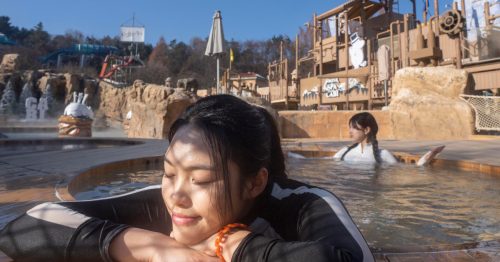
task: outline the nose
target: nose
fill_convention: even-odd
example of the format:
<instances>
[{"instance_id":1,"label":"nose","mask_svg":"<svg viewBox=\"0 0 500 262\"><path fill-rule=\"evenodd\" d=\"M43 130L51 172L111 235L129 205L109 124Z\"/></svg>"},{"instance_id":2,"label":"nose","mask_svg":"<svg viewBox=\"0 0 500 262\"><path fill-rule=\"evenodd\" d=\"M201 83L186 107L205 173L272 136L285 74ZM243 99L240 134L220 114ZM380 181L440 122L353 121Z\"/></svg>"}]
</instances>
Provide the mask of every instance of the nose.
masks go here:
<instances>
[{"instance_id":1,"label":"nose","mask_svg":"<svg viewBox=\"0 0 500 262\"><path fill-rule=\"evenodd\" d=\"M185 207L183 208L189 207L190 201L189 199L184 193L175 191L171 195L172 203L174 206Z\"/></svg>"},{"instance_id":2,"label":"nose","mask_svg":"<svg viewBox=\"0 0 500 262\"><path fill-rule=\"evenodd\" d=\"M191 200L189 196L189 191L188 187L187 189L185 184L180 181L177 183L175 183L173 192L172 190L170 196L173 205L181 207L189 207L191 204Z\"/></svg>"}]
</instances>

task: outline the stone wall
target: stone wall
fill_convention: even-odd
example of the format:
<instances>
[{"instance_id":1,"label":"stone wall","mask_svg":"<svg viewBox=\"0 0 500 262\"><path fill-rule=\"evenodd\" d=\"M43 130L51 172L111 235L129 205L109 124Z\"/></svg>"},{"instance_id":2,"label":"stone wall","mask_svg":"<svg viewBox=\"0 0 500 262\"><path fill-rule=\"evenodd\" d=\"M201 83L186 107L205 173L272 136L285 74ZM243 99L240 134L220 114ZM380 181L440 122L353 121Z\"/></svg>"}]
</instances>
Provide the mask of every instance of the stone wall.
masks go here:
<instances>
[{"instance_id":1,"label":"stone wall","mask_svg":"<svg viewBox=\"0 0 500 262\"><path fill-rule=\"evenodd\" d=\"M467 82L467 73L463 70L459 70L447 67L435 67L417 68L403 68L396 73L393 81L393 91L391 103L387 111L370 111L378 121L379 131L377 137L381 139L418 140L433 140L466 139L474 133L473 122L473 113L470 107L458 97L464 92ZM359 112L353 111L279 111L282 138L314 138L349 139L348 128L348 121L350 117Z\"/></svg>"},{"instance_id":2,"label":"stone wall","mask_svg":"<svg viewBox=\"0 0 500 262\"><path fill-rule=\"evenodd\" d=\"M360 112L358 111L279 111L280 121L280 127L282 138L323 138L345 140L349 140L349 133L348 120L355 114ZM378 139L394 139L395 137L391 122L391 113L388 111L368 111L375 117L379 126Z\"/></svg>"},{"instance_id":3,"label":"stone wall","mask_svg":"<svg viewBox=\"0 0 500 262\"><path fill-rule=\"evenodd\" d=\"M193 103L194 99L183 89L176 89L173 93L164 86L151 84L147 84L137 79L132 86L124 88L118 88L104 82L100 82L100 96L101 102L99 107L100 115L105 118L113 124L121 124L126 121L128 137L139 138L166 138L168 130L175 119L184 111L186 107ZM127 113L131 110L131 119L126 119Z\"/></svg>"}]
</instances>

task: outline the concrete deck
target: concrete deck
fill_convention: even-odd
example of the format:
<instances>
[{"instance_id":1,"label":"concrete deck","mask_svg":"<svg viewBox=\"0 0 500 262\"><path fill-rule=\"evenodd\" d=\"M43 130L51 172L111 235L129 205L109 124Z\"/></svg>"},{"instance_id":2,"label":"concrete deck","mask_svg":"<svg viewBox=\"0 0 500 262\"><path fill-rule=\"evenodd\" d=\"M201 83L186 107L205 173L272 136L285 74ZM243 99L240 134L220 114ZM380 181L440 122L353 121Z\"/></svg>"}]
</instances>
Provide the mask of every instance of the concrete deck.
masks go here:
<instances>
[{"instance_id":1,"label":"concrete deck","mask_svg":"<svg viewBox=\"0 0 500 262\"><path fill-rule=\"evenodd\" d=\"M76 175L97 166L113 162L150 156L158 156L163 154L168 146L165 140L134 139L138 144L132 145L70 150L36 150L32 152L20 151L6 154L5 140L0 140L0 227L17 216L38 203L57 200L54 189L58 184L66 183ZM380 141L380 146L394 152L421 155L434 146L446 145L445 149L437 158L451 160L465 160L476 163L481 163L493 166L500 166L500 138L493 137L485 139L478 139L463 141ZM486 244L466 247L462 250L452 250L437 252L436 250L422 251L411 253L385 253L377 254L377 261L500 261L500 245L498 241L493 241ZM347 141L337 141L313 139L303 139L299 140L283 140L285 148L303 147L324 150L337 150L341 147L351 143ZM44 139L43 143L49 144L58 139ZM111 140L105 138L99 139L95 138L91 141L102 141ZM77 141L71 138L66 141ZM0 262L2 257L0 252Z\"/></svg>"}]
</instances>

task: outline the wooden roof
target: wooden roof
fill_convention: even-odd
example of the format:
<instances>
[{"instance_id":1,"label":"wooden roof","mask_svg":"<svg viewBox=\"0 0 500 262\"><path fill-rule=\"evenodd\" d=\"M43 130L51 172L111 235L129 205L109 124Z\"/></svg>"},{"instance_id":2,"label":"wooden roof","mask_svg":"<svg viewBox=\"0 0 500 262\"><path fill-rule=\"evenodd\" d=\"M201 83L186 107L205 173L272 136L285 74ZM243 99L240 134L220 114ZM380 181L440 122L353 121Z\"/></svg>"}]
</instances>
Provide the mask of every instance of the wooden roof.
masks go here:
<instances>
[{"instance_id":1,"label":"wooden roof","mask_svg":"<svg viewBox=\"0 0 500 262\"><path fill-rule=\"evenodd\" d=\"M344 11L348 11L348 17L351 18L357 17L361 15L361 11L363 7L363 0L351 0L337 7L317 16L317 19L321 21L327 18L340 13ZM364 9L366 17L369 18L385 6L383 4L367 0L366 0L364 5Z\"/></svg>"}]
</instances>

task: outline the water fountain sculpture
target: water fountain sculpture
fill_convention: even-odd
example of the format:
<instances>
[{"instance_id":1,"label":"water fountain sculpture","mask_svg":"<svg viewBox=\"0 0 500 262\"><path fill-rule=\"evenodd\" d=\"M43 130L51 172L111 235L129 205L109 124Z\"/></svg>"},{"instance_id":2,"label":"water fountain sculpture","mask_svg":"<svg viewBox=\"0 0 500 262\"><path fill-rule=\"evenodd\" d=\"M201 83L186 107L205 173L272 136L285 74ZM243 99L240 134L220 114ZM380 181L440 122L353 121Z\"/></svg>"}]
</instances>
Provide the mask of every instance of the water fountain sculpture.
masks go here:
<instances>
[{"instance_id":1,"label":"water fountain sculpture","mask_svg":"<svg viewBox=\"0 0 500 262\"><path fill-rule=\"evenodd\" d=\"M46 113L49 108L48 105L48 100L47 96L43 95L42 96L39 100L37 108L39 113L39 119L44 121Z\"/></svg>"},{"instance_id":2,"label":"water fountain sculpture","mask_svg":"<svg viewBox=\"0 0 500 262\"><path fill-rule=\"evenodd\" d=\"M37 112L38 102L36 98L31 96L25 99L25 105L26 115L25 120L29 121L33 121L37 119Z\"/></svg>"},{"instance_id":3,"label":"water fountain sculpture","mask_svg":"<svg viewBox=\"0 0 500 262\"><path fill-rule=\"evenodd\" d=\"M34 97L32 90L32 85L30 81L29 81L25 83L22 89L19 99L20 103L19 104L19 112L22 112L28 110L27 105L27 99L32 97L36 99L36 97Z\"/></svg>"},{"instance_id":4,"label":"water fountain sculpture","mask_svg":"<svg viewBox=\"0 0 500 262\"><path fill-rule=\"evenodd\" d=\"M51 85L49 84L48 83L45 89L45 92L43 92L42 99L43 97L46 101L47 107L47 111L51 112L52 105L54 101L53 94L53 89Z\"/></svg>"},{"instance_id":5,"label":"water fountain sculpture","mask_svg":"<svg viewBox=\"0 0 500 262\"><path fill-rule=\"evenodd\" d=\"M16 97L12 82L8 80L8 82L5 89L1 99L0 100L0 112L4 113L5 114L10 114L14 113L16 104Z\"/></svg>"},{"instance_id":6,"label":"water fountain sculpture","mask_svg":"<svg viewBox=\"0 0 500 262\"><path fill-rule=\"evenodd\" d=\"M94 116L91 108L85 105L88 95L81 93L77 94L75 91L73 94L73 100L65 109L63 115L59 117L59 136L64 137L64 136L79 137L91 137L92 133L91 129Z\"/></svg>"}]
</instances>

